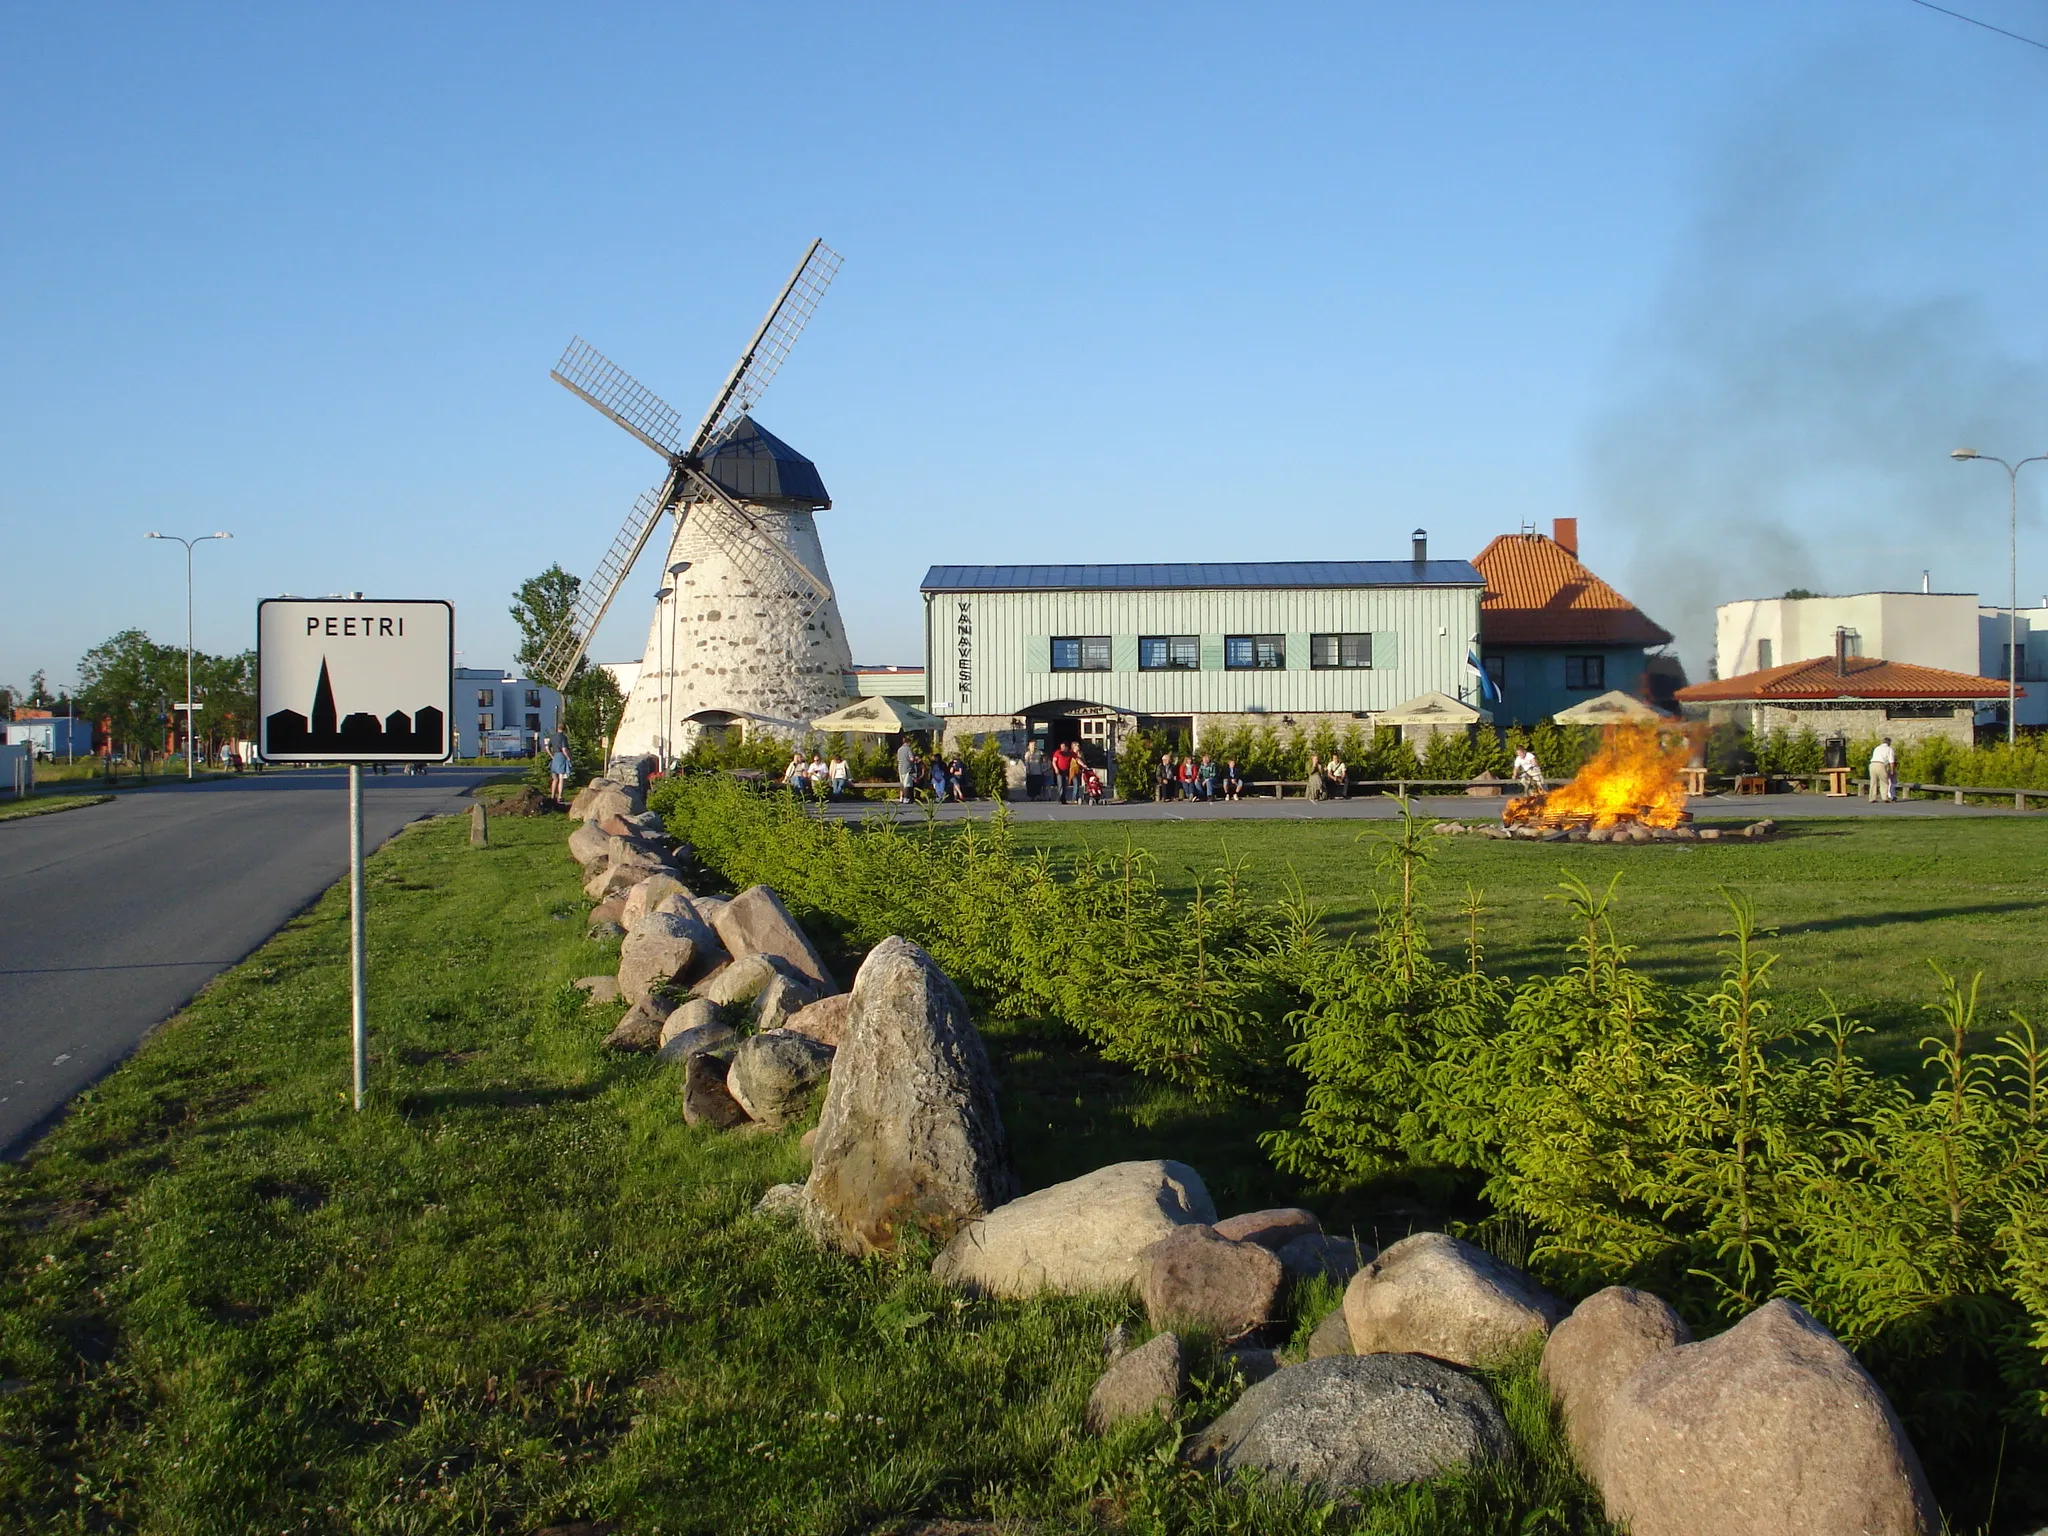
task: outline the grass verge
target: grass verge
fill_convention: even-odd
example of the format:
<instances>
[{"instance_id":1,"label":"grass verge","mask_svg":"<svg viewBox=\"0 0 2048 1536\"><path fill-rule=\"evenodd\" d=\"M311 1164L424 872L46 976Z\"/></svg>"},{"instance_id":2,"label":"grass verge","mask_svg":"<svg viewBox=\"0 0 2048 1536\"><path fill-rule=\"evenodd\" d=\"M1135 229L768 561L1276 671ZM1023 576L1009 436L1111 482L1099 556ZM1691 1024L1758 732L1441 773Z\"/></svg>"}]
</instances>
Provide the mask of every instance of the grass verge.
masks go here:
<instances>
[{"instance_id":1,"label":"grass verge","mask_svg":"<svg viewBox=\"0 0 2048 1536\"><path fill-rule=\"evenodd\" d=\"M0 806L0 821L13 820L77 809L106 802L114 798L111 794L55 794L9 802Z\"/></svg>"},{"instance_id":2,"label":"grass verge","mask_svg":"<svg viewBox=\"0 0 2048 1536\"><path fill-rule=\"evenodd\" d=\"M370 861L372 1105L358 1116L347 1109L346 896L334 890L153 1037L19 1164L0 1169L0 1518L7 1528L185 1533L527 1531L574 1519L611 1520L628 1532L861 1532L914 1516L1009 1516L1063 1531L1599 1532L1526 1360L1496 1374L1495 1386L1525 1449L1512 1469L1385 1493L1340 1516L1284 1490L1226 1490L1175 1460L1173 1427L1141 1424L1100 1442L1078 1427L1106 1328L1138 1317L1126 1299L969 1302L931 1284L921 1255L861 1264L819 1255L785 1225L750 1214L762 1189L803 1171L795 1135L721 1136L682 1125L672 1071L598 1047L617 1010L586 1009L569 981L615 963L610 947L590 943L560 818L501 821L480 851L453 817L411 828ZM1058 1039L1015 1029L991 1037L1028 1186L1126 1156L1182 1156L1203 1169L1225 1207L1289 1193L1221 1113L1104 1069ZM1214 1411L1235 1388L1211 1354L1202 1356L1195 1414Z\"/></svg>"}]
</instances>

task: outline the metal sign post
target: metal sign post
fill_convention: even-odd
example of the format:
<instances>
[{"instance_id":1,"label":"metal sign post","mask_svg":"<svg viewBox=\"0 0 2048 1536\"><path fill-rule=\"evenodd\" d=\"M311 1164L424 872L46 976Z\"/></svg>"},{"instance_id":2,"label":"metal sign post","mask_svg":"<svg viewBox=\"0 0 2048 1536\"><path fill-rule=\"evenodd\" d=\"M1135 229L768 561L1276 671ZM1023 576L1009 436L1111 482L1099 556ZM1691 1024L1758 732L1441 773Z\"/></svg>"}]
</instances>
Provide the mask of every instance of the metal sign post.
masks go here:
<instances>
[{"instance_id":1,"label":"metal sign post","mask_svg":"<svg viewBox=\"0 0 2048 1536\"><path fill-rule=\"evenodd\" d=\"M384 601L357 599L270 599L258 605L258 756L261 761L342 764L348 767L352 1104L361 1111L367 1092L367 978L362 769L365 764L446 762L452 750L453 611L446 601Z\"/></svg>"}]
</instances>

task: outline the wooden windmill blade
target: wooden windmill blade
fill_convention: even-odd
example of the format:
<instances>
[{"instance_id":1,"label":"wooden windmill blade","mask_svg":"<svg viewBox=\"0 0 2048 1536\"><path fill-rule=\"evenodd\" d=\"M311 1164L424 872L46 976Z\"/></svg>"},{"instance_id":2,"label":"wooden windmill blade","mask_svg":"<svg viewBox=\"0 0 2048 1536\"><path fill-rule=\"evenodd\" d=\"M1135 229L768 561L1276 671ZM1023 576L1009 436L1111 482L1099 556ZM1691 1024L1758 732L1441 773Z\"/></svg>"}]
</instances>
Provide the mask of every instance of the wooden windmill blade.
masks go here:
<instances>
[{"instance_id":1,"label":"wooden windmill blade","mask_svg":"<svg viewBox=\"0 0 2048 1536\"><path fill-rule=\"evenodd\" d=\"M589 643L626 576L644 548L663 511L674 505L682 484L682 470L673 467L663 483L641 494L590 579L579 583L568 614L546 642L535 666L535 674L560 691L568 686Z\"/></svg>"},{"instance_id":2,"label":"wooden windmill blade","mask_svg":"<svg viewBox=\"0 0 2048 1536\"><path fill-rule=\"evenodd\" d=\"M771 537L755 518L703 470L687 471L690 490L700 498L686 513L758 586L768 585L760 573L765 569L771 571L776 561L785 569L777 574L794 575L811 596L814 605L832 599L832 590L826 581L803 564L781 542Z\"/></svg>"},{"instance_id":3,"label":"wooden windmill blade","mask_svg":"<svg viewBox=\"0 0 2048 1536\"><path fill-rule=\"evenodd\" d=\"M694 460L710 443L726 434L742 414L757 402L783 363L836 274L843 258L814 238L706 412L686 454Z\"/></svg>"}]
</instances>

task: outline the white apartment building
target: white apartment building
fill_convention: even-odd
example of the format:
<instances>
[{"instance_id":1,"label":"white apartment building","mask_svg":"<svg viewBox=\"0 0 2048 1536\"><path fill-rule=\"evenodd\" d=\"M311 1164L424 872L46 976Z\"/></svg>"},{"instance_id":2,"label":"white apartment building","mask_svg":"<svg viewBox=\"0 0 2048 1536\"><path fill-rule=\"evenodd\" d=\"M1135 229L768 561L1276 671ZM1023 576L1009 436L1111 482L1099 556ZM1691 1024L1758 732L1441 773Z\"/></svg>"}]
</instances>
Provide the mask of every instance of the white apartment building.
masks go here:
<instances>
[{"instance_id":1,"label":"white apartment building","mask_svg":"<svg viewBox=\"0 0 2048 1536\"><path fill-rule=\"evenodd\" d=\"M540 738L561 723L561 696L546 684L501 670L457 667L453 675L453 723L457 755L531 755L538 747Z\"/></svg>"}]
</instances>

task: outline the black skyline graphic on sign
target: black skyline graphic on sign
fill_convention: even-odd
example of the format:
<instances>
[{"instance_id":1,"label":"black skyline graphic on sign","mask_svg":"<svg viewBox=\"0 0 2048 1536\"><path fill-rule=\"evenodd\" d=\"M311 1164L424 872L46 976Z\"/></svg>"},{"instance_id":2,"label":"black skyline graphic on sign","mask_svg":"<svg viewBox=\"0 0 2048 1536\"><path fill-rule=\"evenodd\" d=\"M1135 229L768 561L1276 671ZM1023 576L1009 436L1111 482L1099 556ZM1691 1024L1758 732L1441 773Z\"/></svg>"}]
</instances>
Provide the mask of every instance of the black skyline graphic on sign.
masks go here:
<instances>
[{"instance_id":1,"label":"black skyline graphic on sign","mask_svg":"<svg viewBox=\"0 0 2048 1536\"><path fill-rule=\"evenodd\" d=\"M288 758L296 754L356 753L361 754L410 754L439 758L444 752L445 717L440 709L426 705L409 717L402 711L393 711L382 720L367 712L354 713L337 723L337 710L324 657L309 717L292 710L279 710L264 718L266 755Z\"/></svg>"}]
</instances>

